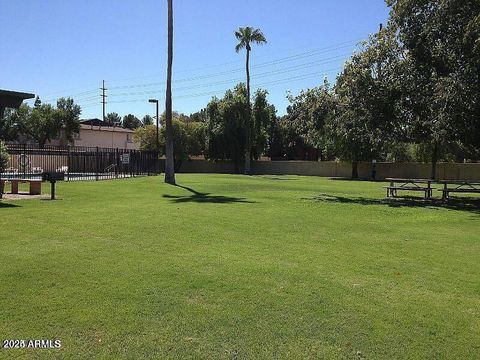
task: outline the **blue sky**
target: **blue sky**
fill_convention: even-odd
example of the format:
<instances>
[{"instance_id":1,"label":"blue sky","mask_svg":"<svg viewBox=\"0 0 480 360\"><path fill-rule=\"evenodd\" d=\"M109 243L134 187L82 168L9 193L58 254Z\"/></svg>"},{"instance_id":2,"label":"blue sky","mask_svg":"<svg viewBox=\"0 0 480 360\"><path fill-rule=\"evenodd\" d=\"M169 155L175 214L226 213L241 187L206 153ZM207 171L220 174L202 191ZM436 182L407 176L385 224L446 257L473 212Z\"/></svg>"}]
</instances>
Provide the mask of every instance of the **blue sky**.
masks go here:
<instances>
[{"instance_id":1,"label":"blue sky","mask_svg":"<svg viewBox=\"0 0 480 360\"><path fill-rule=\"evenodd\" d=\"M82 118L101 117L100 90L102 80L106 80L107 94L107 112L132 113L139 117L155 114L153 105L148 103L148 98L159 98L163 111L166 52L166 0L24 0L20 1L0 0L2 19L0 23L0 88L36 93L45 102L55 102L58 96L72 96L82 107ZM214 94L219 96L244 78L244 53L237 54L234 50L236 42L233 33L239 26L252 26L261 28L268 40L268 45L252 49L252 90L261 87L269 90L269 101L275 104L280 115L285 113L287 91L297 94L300 90L321 84L325 75L332 83L358 42L377 30L380 22L386 22L388 10L383 0L299 0L295 1L263 0L228 1L224 0L174 0L175 21L174 90L174 109L188 114L203 108Z\"/></svg>"}]
</instances>

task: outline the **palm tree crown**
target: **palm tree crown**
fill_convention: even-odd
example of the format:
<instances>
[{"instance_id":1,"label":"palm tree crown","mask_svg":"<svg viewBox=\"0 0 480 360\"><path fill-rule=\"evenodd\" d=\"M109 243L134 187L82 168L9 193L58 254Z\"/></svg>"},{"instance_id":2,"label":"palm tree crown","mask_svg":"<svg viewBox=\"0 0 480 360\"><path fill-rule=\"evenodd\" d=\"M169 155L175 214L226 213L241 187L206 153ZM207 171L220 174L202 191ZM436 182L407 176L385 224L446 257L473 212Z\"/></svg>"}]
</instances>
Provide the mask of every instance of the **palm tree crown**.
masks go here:
<instances>
[{"instance_id":1,"label":"palm tree crown","mask_svg":"<svg viewBox=\"0 0 480 360\"><path fill-rule=\"evenodd\" d=\"M250 44L255 43L261 45L267 43L267 41L264 35L260 29L255 29L251 27L243 27L245 28L240 27L238 31L235 31L235 35L239 42L236 46L235 49L237 53L245 47L249 52L251 49Z\"/></svg>"}]
</instances>

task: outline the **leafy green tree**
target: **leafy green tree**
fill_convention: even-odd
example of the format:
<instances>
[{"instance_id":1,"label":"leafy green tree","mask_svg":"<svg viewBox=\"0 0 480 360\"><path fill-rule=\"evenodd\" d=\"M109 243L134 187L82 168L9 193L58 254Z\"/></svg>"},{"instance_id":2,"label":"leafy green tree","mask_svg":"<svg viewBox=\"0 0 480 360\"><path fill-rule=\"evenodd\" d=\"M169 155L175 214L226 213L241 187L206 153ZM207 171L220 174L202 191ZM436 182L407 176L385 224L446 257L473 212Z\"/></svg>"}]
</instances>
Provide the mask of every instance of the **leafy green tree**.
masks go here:
<instances>
[{"instance_id":1,"label":"leafy green tree","mask_svg":"<svg viewBox=\"0 0 480 360\"><path fill-rule=\"evenodd\" d=\"M208 118L207 116L206 109L201 109L201 110L197 112L190 115L189 118L190 118L192 122L206 122Z\"/></svg>"},{"instance_id":2,"label":"leafy green tree","mask_svg":"<svg viewBox=\"0 0 480 360\"><path fill-rule=\"evenodd\" d=\"M152 125L154 124L154 120L152 116L148 115L145 115L142 120L142 126L147 126Z\"/></svg>"},{"instance_id":3,"label":"leafy green tree","mask_svg":"<svg viewBox=\"0 0 480 360\"><path fill-rule=\"evenodd\" d=\"M287 109L287 115L285 121L289 122L288 126L293 142L297 143L300 142L305 145L319 150L320 154L326 150L328 140L325 131L327 123L332 122L337 107L335 95L326 79L323 85L316 88L301 91L299 95L295 96L289 95L288 98L290 104Z\"/></svg>"},{"instance_id":4,"label":"leafy green tree","mask_svg":"<svg viewBox=\"0 0 480 360\"><path fill-rule=\"evenodd\" d=\"M480 104L478 100L480 96L480 2L476 0L441 0L435 1L413 0L387 0L387 4L391 7L390 25L397 33L408 54L408 67L404 72L403 83L406 102L404 108L409 124L410 135L414 142L428 144L431 149L432 177L435 177L437 162L447 148L459 141L472 152L480 147Z\"/></svg>"},{"instance_id":5,"label":"leafy green tree","mask_svg":"<svg viewBox=\"0 0 480 360\"><path fill-rule=\"evenodd\" d=\"M202 154L204 147L204 123L185 122L178 120L173 120L174 140L174 157L175 171L179 171L182 164L192 156L197 156ZM165 154L166 144L166 130L163 126L161 133L160 142L162 146L161 147Z\"/></svg>"},{"instance_id":6,"label":"leafy green tree","mask_svg":"<svg viewBox=\"0 0 480 360\"><path fill-rule=\"evenodd\" d=\"M271 119L269 131L269 146L268 153L269 157L273 160L280 159L287 159L287 154L288 144L286 132L284 126L286 116L278 117L276 117Z\"/></svg>"},{"instance_id":7,"label":"leafy green tree","mask_svg":"<svg viewBox=\"0 0 480 360\"><path fill-rule=\"evenodd\" d=\"M183 162L189 159L190 156L197 156L203 153L205 145L205 124L197 122L186 122L179 118L173 119L174 137L174 149L175 171L179 170ZM156 125L148 125L137 129L136 128L134 136L135 142L139 145L141 150L146 151L156 151ZM166 134L165 127L162 127L159 135L160 149L160 154L165 156L166 140Z\"/></svg>"},{"instance_id":8,"label":"leafy green tree","mask_svg":"<svg viewBox=\"0 0 480 360\"><path fill-rule=\"evenodd\" d=\"M247 104L247 108L245 140L246 145L245 148L245 174L250 174L250 169L251 151L252 145L250 137L251 137L251 124L250 85L250 69L249 65L250 57L251 45L256 44L261 45L266 43L267 41L260 29L255 29L251 27L240 27L235 33L235 37L239 41L235 48L237 53L244 48L246 49L246 78Z\"/></svg>"},{"instance_id":9,"label":"leafy green tree","mask_svg":"<svg viewBox=\"0 0 480 360\"><path fill-rule=\"evenodd\" d=\"M15 110L8 108L5 111L4 116L0 118L0 140L9 141L13 141L17 139L19 134L19 127L18 120L19 116L16 113L20 110ZM26 110L23 107L22 110Z\"/></svg>"},{"instance_id":10,"label":"leafy green tree","mask_svg":"<svg viewBox=\"0 0 480 360\"><path fill-rule=\"evenodd\" d=\"M112 113L108 113L105 118L105 122L110 126L112 126L117 125L117 126L122 124L122 119L119 115L119 114L115 112L110 112Z\"/></svg>"},{"instance_id":11,"label":"leafy green tree","mask_svg":"<svg viewBox=\"0 0 480 360\"><path fill-rule=\"evenodd\" d=\"M140 146L140 150L147 151L157 151L156 134L156 126L152 125L147 125L147 126L136 128L134 135L134 142Z\"/></svg>"},{"instance_id":12,"label":"leafy green tree","mask_svg":"<svg viewBox=\"0 0 480 360\"><path fill-rule=\"evenodd\" d=\"M57 105L56 116L58 117L61 124L61 129L63 130L65 137L69 142L73 141L74 134L80 133L80 119L81 109L79 105L75 104L73 98L61 98L57 100Z\"/></svg>"},{"instance_id":13,"label":"leafy green tree","mask_svg":"<svg viewBox=\"0 0 480 360\"><path fill-rule=\"evenodd\" d=\"M62 121L55 108L48 104L42 104L36 101L36 105L32 108L25 104L21 105L20 109L16 113L15 120L19 125L19 132L27 138L33 140L42 148L45 146L46 142L58 137L62 128Z\"/></svg>"},{"instance_id":14,"label":"leafy green tree","mask_svg":"<svg viewBox=\"0 0 480 360\"><path fill-rule=\"evenodd\" d=\"M175 120L176 120L187 123L188 122L192 122L193 120L188 116L183 113L180 113L176 111L172 111L172 121ZM166 123L166 112L163 112L160 116L159 122L162 127L165 127Z\"/></svg>"},{"instance_id":15,"label":"leafy green tree","mask_svg":"<svg viewBox=\"0 0 480 360\"><path fill-rule=\"evenodd\" d=\"M252 117L253 122L252 127L251 139L252 145L252 157L257 159L264 154L268 153L271 145L270 140L272 128L272 124L274 124L276 120L276 110L274 105L268 103L267 97L268 91L260 89L256 92L253 106Z\"/></svg>"},{"instance_id":16,"label":"leafy green tree","mask_svg":"<svg viewBox=\"0 0 480 360\"><path fill-rule=\"evenodd\" d=\"M142 124L140 120L138 118L131 114L127 114L129 115L124 116L123 121L123 127L129 129L133 130L138 128L142 126Z\"/></svg>"},{"instance_id":17,"label":"leafy green tree","mask_svg":"<svg viewBox=\"0 0 480 360\"><path fill-rule=\"evenodd\" d=\"M245 84L241 83L236 86L233 90L228 90L222 99L214 98L211 100L204 112L206 117L206 124L205 135L206 139L205 152L205 157L210 160L231 160L234 164L235 171L239 173L241 164L244 160L246 142L245 137L248 112L247 95ZM275 113L275 108L267 100L267 92L263 90L258 90L255 95L252 115L252 158L258 158L268 152L271 123L276 118Z\"/></svg>"},{"instance_id":18,"label":"leafy green tree","mask_svg":"<svg viewBox=\"0 0 480 360\"><path fill-rule=\"evenodd\" d=\"M5 171L8 165L9 160L9 156L5 145L1 140L0 143L0 174L4 171Z\"/></svg>"},{"instance_id":19,"label":"leafy green tree","mask_svg":"<svg viewBox=\"0 0 480 360\"><path fill-rule=\"evenodd\" d=\"M35 141L40 147L44 147L47 142L59 137L62 132L67 140L72 141L74 134L80 132L80 125L79 118L81 111L80 106L76 105L72 98L60 98L57 102L56 108L48 104L42 104L39 98L37 97L33 108L23 103L18 110L8 112L4 120L0 123L0 127L7 127L4 140L18 140L19 136L23 136L27 139Z\"/></svg>"},{"instance_id":20,"label":"leafy green tree","mask_svg":"<svg viewBox=\"0 0 480 360\"><path fill-rule=\"evenodd\" d=\"M234 164L235 172L240 173L240 163L244 160L245 154L246 128L248 112L247 92L244 84L239 84L232 90L228 90L222 100L214 98L207 106L208 122L207 135L206 158L213 160L232 160Z\"/></svg>"},{"instance_id":21,"label":"leafy green tree","mask_svg":"<svg viewBox=\"0 0 480 360\"><path fill-rule=\"evenodd\" d=\"M334 117L330 118L326 125L329 140L326 144L327 153L335 153L340 159L352 162L352 178L358 178L358 162L380 157L385 144L402 137L405 130L403 118L405 114L398 110L402 101L400 85L398 77L401 72L403 52L395 36L395 32L389 29L384 29L372 36L361 51L353 55L350 61L345 64L343 71L337 79L335 89L337 105Z\"/></svg>"}]
</instances>

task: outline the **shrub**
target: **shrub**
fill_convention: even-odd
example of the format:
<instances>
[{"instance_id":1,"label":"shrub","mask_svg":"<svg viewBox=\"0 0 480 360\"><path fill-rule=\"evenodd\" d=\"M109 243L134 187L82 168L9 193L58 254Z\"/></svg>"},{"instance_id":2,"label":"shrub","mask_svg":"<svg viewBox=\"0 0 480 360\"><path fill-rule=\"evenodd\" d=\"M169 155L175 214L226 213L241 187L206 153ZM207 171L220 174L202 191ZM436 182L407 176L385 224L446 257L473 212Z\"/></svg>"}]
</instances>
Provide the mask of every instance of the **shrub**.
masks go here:
<instances>
[{"instance_id":1,"label":"shrub","mask_svg":"<svg viewBox=\"0 0 480 360\"><path fill-rule=\"evenodd\" d=\"M8 155L6 147L3 142L0 141L0 173L4 171L7 168L9 159L9 155Z\"/></svg>"}]
</instances>

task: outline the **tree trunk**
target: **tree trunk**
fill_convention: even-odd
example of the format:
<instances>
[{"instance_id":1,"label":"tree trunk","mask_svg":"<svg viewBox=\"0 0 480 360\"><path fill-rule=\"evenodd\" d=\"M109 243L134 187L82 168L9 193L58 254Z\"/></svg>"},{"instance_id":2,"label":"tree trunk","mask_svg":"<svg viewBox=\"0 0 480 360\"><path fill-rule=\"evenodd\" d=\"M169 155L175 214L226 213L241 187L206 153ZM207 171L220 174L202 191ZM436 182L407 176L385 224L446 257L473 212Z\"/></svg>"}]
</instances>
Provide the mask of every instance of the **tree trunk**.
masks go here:
<instances>
[{"instance_id":1,"label":"tree trunk","mask_svg":"<svg viewBox=\"0 0 480 360\"><path fill-rule=\"evenodd\" d=\"M172 92L171 88L172 78L173 52L173 0L168 0L168 52L167 73L166 96L166 114L165 118L166 132L166 150L165 173L165 182L171 184L175 184L175 172L174 159L173 138L172 115Z\"/></svg>"},{"instance_id":2,"label":"tree trunk","mask_svg":"<svg viewBox=\"0 0 480 360\"><path fill-rule=\"evenodd\" d=\"M251 158L251 118L250 95L250 74L249 67L250 49L250 45L247 44L246 51L247 49L246 62L247 88L247 104L248 108L247 110L246 129L246 133L245 156L245 174L250 176L251 170L250 162Z\"/></svg>"},{"instance_id":3,"label":"tree trunk","mask_svg":"<svg viewBox=\"0 0 480 360\"><path fill-rule=\"evenodd\" d=\"M434 180L436 179L436 174L438 158L438 144L436 143L435 142L432 154L432 164L431 175L431 179Z\"/></svg>"},{"instance_id":4,"label":"tree trunk","mask_svg":"<svg viewBox=\"0 0 480 360\"><path fill-rule=\"evenodd\" d=\"M355 159L353 162L352 160L352 179L358 179L358 163Z\"/></svg>"}]
</instances>

